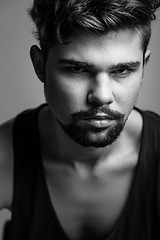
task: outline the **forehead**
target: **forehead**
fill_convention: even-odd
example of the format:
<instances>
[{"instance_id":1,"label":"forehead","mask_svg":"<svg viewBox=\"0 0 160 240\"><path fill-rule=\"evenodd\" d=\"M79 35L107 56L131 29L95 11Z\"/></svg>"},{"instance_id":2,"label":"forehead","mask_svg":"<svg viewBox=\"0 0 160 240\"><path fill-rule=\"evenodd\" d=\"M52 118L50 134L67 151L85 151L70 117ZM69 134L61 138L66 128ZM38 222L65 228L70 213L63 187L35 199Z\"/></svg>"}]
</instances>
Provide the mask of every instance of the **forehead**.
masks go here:
<instances>
[{"instance_id":1,"label":"forehead","mask_svg":"<svg viewBox=\"0 0 160 240\"><path fill-rule=\"evenodd\" d=\"M121 62L142 60L143 56L143 51L141 47L141 40L138 34L134 33L130 31L121 31L117 32L111 32L105 35L92 34L88 34L83 32L79 32L72 34L69 40L69 43L65 44L57 44L52 47L49 51L49 58L53 62L57 61L61 59L71 59L79 61L85 61L93 65L101 66L108 64L117 64Z\"/></svg>"}]
</instances>

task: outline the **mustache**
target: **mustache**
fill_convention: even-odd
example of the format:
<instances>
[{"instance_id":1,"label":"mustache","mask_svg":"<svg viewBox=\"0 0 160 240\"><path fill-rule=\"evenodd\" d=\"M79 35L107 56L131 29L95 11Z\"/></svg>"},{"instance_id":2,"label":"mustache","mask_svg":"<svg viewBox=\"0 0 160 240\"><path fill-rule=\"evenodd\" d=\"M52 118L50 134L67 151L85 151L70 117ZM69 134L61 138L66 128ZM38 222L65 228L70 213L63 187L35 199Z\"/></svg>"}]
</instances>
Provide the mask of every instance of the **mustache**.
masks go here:
<instances>
[{"instance_id":1,"label":"mustache","mask_svg":"<svg viewBox=\"0 0 160 240\"><path fill-rule=\"evenodd\" d=\"M112 110L105 106L102 107L98 107L100 108L95 107L89 110L82 111L78 111L74 113L71 115L72 119L73 123L74 122L80 119L91 118L93 118L97 116L97 114L99 115L103 114L104 118L106 114L107 119L108 118L110 118L114 120L123 120L124 118L124 114L121 113L115 110Z\"/></svg>"}]
</instances>

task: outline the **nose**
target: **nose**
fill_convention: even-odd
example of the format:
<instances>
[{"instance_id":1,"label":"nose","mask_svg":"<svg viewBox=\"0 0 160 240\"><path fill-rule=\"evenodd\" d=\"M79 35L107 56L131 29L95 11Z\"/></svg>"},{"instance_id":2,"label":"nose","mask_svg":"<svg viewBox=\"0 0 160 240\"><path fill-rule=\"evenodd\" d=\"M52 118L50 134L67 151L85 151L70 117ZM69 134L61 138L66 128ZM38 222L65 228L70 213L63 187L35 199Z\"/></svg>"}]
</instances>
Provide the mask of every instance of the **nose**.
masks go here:
<instances>
[{"instance_id":1,"label":"nose","mask_svg":"<svg viewBox=\"0 0 160 240\"><path fill-rule=\"evenodd\" d=\"M103 104L111 105L109 104L113 103L114 98L113 93L112 85L111 80L108 75L107 73L98 73L91 85L90 91L88 95L88 103L93 105L105 105Z\"/></svg>"}]
</instances>

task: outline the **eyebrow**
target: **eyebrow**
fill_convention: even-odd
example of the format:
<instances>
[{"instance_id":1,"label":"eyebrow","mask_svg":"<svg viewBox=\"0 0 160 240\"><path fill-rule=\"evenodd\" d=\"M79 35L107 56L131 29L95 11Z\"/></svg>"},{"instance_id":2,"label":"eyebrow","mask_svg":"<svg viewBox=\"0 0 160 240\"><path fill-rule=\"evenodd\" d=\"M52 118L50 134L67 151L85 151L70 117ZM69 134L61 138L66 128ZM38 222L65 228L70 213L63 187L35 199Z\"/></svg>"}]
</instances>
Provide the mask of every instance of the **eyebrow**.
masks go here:
<instances>
[{"instance_id":1,"label":"eyebrow","mask_svg":"<svg viewBox=\"0 0 160 240\"><path fill-rule=\"evenodd\" d=\"M98 68L96 67L92 64L86 62L80 61L78 61L74 59L61 59L57 62L60 64L63 64L77 66L87 68L89 69ZM128 62L124 62L116 64L111 64L113 65L109 66L109 70L111 71L117 69L126 68L130 69L128 68L135 68L135 69L139 67L141 63L140 61L130 61Z\"/></svg>"},{"instance_id":2,"label":"eyebrow","mask_svg":"<svg viewBox=\"0 0 160 240\"><path fill-rule=\"evenodd\" d=\"M92 64L86 63L88 62L78 61L74 59L60 59L58 62L61 64L72 65L76 66L75 65L77 66L89 68L94 68L94 65Z\"/></svg>"},{"instance_id":3,"label":"eyebrow","mask_svg":"<svg viewBox=\"0 0 160 240\"><path fill-rule=\"evenodd\" d=\"M113 65L109 68L112 70L113 69L128 68L128 69L131 68L138 68L140 65L141 64L140 61L135 61L137 62L130 61L132 62L128 62L120 63L116 65Z\"/></svg>"}]
</instances>

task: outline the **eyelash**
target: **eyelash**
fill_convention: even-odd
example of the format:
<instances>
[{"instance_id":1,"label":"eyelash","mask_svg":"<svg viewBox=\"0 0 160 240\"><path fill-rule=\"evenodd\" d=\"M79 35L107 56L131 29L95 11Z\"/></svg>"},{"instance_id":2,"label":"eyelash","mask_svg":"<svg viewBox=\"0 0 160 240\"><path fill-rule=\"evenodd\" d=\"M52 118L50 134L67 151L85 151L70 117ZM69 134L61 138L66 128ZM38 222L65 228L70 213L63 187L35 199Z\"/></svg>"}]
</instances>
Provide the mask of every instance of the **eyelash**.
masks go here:
<instances>
[{"instance_id":1,"label":"eyelash","mask_svg":"<svg viewBox=\"0 0 160 240\"><path fill-rule=\"evenodd\" d=\"M130 68L119 68L121 69L117 69L112 72L112 75L119 75L121 77L126 77L130 75L131 73L136 71L136 69Z\"/></svg>"},{"instance_id":2,"label":"eyelash","mask_svg":"<svg viewBox=\"0 0 160 240\"><path fill-rule=\"evenodd\" d=\"M74 74L78 74L89 73L89 70L84 68L85 67L77 66L73 66L69 67L66 67L65 70ZM82 70L80 71L76 71L76 69Z\"/></svg>"},{"instance_id":3,"label":"eyelash","mask_svg":"<svg viewBox=\"0 0 160 240\"><path fill-rule=\"evenodd\" d=\"M86 67L76 66L68 66L70 67L65 67L65 71L69 72L69 73L77 75L80 74L94 74L94 72L89 69L85 68ZM129 68L125 67L127 68L122 68L116 69L111 72L111 75L116 75L120 78L124 78L130 75L131 73L136 71L136 69L134 68ZM76 69L80 70L81 71L76 71Z\"/></svg>"}]
</instances>

